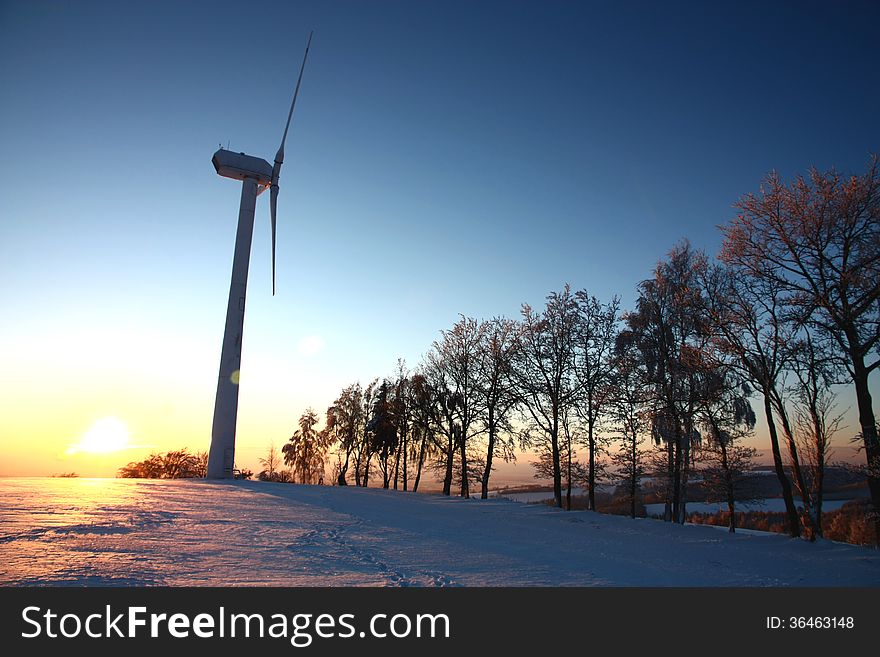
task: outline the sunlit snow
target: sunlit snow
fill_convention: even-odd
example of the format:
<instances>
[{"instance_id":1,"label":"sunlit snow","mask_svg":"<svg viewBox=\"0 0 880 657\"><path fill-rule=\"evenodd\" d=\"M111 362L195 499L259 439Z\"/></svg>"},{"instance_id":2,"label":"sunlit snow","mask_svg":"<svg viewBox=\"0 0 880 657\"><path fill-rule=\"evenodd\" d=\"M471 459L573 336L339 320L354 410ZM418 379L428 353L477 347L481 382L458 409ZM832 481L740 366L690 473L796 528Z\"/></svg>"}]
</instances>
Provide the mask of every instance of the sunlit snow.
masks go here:
<instances>
[{"instance_id":1,"label":"sunlit snow","mask_svg":"<svg viewBox=\"0 0 880 657\"><path fill-rule=\"evenodd\" d=\"M0 585L36 585L515 586L880 586L880 551L823 541L813 544L779 535L730 535L709 526L680 526L647 519L636 520L584 511L565 513L544 505L528 505L502 499L484 501L350 487L308 486L241 481L222 483L188 480L2 479L0 489Z\"/></svg>"}]
</instances>

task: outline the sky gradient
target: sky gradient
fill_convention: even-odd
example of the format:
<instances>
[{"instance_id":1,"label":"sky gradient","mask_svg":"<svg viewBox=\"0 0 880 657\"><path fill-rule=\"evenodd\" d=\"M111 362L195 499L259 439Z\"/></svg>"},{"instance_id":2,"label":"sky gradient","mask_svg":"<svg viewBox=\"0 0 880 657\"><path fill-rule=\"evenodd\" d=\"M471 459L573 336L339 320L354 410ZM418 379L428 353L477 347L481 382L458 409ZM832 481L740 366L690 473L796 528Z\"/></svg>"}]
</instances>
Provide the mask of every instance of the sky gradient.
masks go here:
<instances>
[{"instance_id":1,"label":"sky gradient","mask_svg":"<svg viewBox=\"0 0 880 657\"><path fill-rule=\"evenodd\" d=\"M268 198L258 198L245 327L237 447L238 463L255 469L268 443L283 444L307 405L322 413L345 384L391 374L399 356L412 367L460 313L477 317L516 316L523 301L540 307L546 294L568 282L605 300L618 293L630 308L638 283L681 237L713 254L721 242L717 226L733 218L732 204L774 169L787 178L813 166L857 173L880 148L879 4L872 2L266 2L256 9L234 2L1 2L0 7L0 257L4 374L0 381L0 475L42 475L68 471L104 476L154 450L208 447L241 184L217 176L209 160L219 144L271 161L278 146L308 31L316 30L280 177L277 295L271 297ZM96 421L115 416L128 427L133 448L99 456L72 451Z\"/></svg>"}]
</instances>

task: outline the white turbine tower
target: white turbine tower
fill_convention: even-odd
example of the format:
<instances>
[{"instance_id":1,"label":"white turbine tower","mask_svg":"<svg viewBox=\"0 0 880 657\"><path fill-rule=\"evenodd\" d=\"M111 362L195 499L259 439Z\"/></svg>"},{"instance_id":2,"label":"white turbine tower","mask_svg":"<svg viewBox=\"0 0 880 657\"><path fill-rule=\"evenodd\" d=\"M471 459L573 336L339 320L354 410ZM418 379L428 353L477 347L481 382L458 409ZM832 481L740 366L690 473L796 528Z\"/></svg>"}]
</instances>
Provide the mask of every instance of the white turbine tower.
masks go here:
<instances>
[{"instance_id":1,"label":"white turbine tower","mask_svg":"<svg viewBox=\"0 0 880 657\"><path fill-rule=\"evenodd\" d=\"M274 166L262 159L220 148L213 156L212 162L219 175L242 181L242 189L232 271L214 412L207 472L208 478L233 478L235 437L238 403L239 377L246 292L256 201L256 196L270 188L270 201L272 252L272 291L275 295L276 211L280 170L284 157L284 146L299 91L312 37L310 33L280 146L275 157Z\"/></svg>"}]
</instances>

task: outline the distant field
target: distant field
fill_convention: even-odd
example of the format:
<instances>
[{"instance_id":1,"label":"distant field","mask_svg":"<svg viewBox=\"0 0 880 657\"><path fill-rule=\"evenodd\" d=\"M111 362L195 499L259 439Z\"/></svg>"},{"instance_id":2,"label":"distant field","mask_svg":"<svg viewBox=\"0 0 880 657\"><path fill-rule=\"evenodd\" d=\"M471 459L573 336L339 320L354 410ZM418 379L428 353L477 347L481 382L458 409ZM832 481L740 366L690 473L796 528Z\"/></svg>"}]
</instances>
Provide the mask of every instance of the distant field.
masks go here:
<instances>
[{"instance_id":1,"label":"distant field","mask_svg":"<svg viewBox=\"0 0 880 657\"><path fill-rule=\"evenodd\" d=\"M497 493L493 496L519 502L528 503L536 503L554 499L552 490L550 491L538 491L503 493ZM736 511L785 512L784 500L779 497L745 504L736 504ZM719 511L727 511L727 503L712 503L688 502L687 508L689 512L714 514ZM825 500L823 504L823 511L828 512L837 510L847 503L857 498ZM646 513L650 516L663 514L665 505L661 503L645 504ZM585 496L587 493L585 489L579 488L572 491L572 496Z\"/></svg>"},{"instance_id":2,"label":"distant field","mask_svg":"<svg viewBox=\"0 0 880 657\"><path fill-rule=\"evenodd\" d=\"M745 504L736 504L735 511L786 512L784 500L780 498L774 498ZM688 512L713 514L719 511L727 511L727 503L704 503L688 502L686 508ZM837 510L852 499L843 499L823 501L822 512L828 512ZM663 503L645 505L647 515L663 515L665 506Z\"/></svg>"}]
</instances>

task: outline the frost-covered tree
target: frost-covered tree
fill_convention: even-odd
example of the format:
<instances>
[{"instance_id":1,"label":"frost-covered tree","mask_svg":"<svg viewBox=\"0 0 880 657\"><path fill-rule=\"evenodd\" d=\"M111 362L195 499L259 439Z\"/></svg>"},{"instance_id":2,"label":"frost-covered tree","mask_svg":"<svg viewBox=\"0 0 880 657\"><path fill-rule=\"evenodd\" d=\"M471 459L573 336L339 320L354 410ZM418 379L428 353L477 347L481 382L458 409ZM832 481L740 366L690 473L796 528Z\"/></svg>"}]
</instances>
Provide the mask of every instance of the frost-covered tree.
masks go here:
<instances>
[{"instance_id":1,"label":"frost-covered tree","mask_svg":"<svg viewBox=\"0 0 880 657\"><path fill-rule=\"evenodd\" d=\"M735 369L716 360L715 366L704 373L702 378L705 391L698 408L698 422L703 428L699 451L703 488L710 502L721 501L727 503L729 518L729 532L735 532L735 503L754 500L755 496L749 475L753 468L752 461L757 454L757 449L741 445L741 440L752 435L756 422L756 417L748 399L751 390L737 375Z\"/></svg>"},{"instance_id":2,"label":"frost-covered tree","mask_svg":"<svg viewBox=\"0 0 880 657\"><path fill-rule=\"evenodd\" d=\"M427 459L433 459L439 454L441 447L438 437L442 431L438 397L423 367L420 371L413 374L410 380L410 404L412 440L410 441L411 451L411 457L415 462L415 475L413 485L413 492L417 492L421 480L423 468Z\"/></svg>"},{"instance_id":3,"label":"frost-covered tree","mask_svg":"<svg viewBox=\"0 0 880 657\"><path fill-rule=\"evenodd\" d=\"M299 427L282 448L282 452L285 464L291 467L295 477L298 473L301 484L314 483L319 479L323 478L324 462L327 446L327 438L316 429L318 422L318 414L309 407L301 416L298 423Z\"/></svg>"},{"instance_id":4,"label":"frost-covered tree","mask_svg":"<svg viewBox=\"0 0 880 657\"><path fill-rule=\"evenodd\" d=\"M353 454L355 459L354 468L355 482L357 486L368 487L369 481L370 463L374 455L373 447L367 427L369 419L372 413L374 397L379 383L378 379L373 379L363 390L361 398L361 414L362 418L360 436L356 440Z\"/></svg>"},{"instance_id":5,"label":"frost-covered tree","mask_svg":"<svg viewBox=\"0 0 880 657\"><path fill-rule=\"evenodd\" d=\"M363 434L364 417L363 400L363 389L358 381L343 389L333 404L327 409L325 427L322 431L328 444L337 444L340 454L340 461L336 481L338 485L347 485L347 474L352 455L358 447L358 443Z\"/></svg>"},{"instance_id":6,"label":"frost-covered tree","mask_svg":"<svg viewBox=\"0 0 880 657\"><path fill-rule=\"evenodd\" d=\"M758 193L747 194L737 202L738 216L724 228L723 259L747 272L753 279L772 281L787 293L790 307L801 321L826 334L834 344L855 388L863 446L867 462L867 475L876 528L880 530L880 442L869 384L870 376L880 365L880 162L875 155L864 174L844 177L835 171L821 172L815 169L787 185L776 172L767 177Z\"/></svg>"},{"instance_id":7,"label":"frost-covered tree","mask_svg":"<svg viewBox=\"0 0 880 657\"><path fill-rule=\"evenodd\" d=\"M404 491L408 490L408 463L410 432L410 383L409 372L404 359L400 358L397 363L391 407L397 434L398 447L395 451L395 458L393 482L393 489L398 490L398 484L402 479L402 486Z\"/></svg>"},{"instance_id":8,"label":"frost-covered tree","mask_svg":"<svg viewBox=\"0 0 880 657\"><path fill-rule=\"evenodd\" d=\"M459 442L460 430L458 422L458 407L460 403L459 395L455 392L445 367L441 366L441 357L433 347L424 359L423 370L430 393L430 401L433 409L431 415L436 427L435 440L438 446L436 457L431 464L431 468L442 482L442 493L447 496L451 494Z\"/></svg>"},{"instance_id":9,"label":"frost-covered tree","mask_svg":"<svg viewBox=\"0 0 880 657\"><path fill-rule=\"evenodd\" d=\"M709 334L704 317L704 306L699 277L700 271L705 267L706 257L695 250L685 241L672 248L665 260L658 263L651 278L641 282L635 311L625 315L627 327L643 359L647 386L652 396L650 412L651 433L657 443L665 446L667 459L665 520L685 523L688 476L691 460L691 445L699 436L695 421L696 410L702 391L700 376L707 366L702 354Z\"/></svg>"},{"instance_id":10,"label":"frost-covered tree","mask_svg":"<svg viewBox=\"0 0 880 657\"><path fill-rule=\"evenodd\" d=\"M393 408L393 384L387 380L383 380L378 386L373 402L370 418L366 426L366 431L371 447L371 452L376 455L378 465L383 477L383 488L389 488L393 473L393 458L398 446L398 437Z\"/></svg>"},{"instance_id":11,"label":"frost-covered tree","mask_svg":"<svg viewBox=\"0 0 880 657\"><path fill-rule=\"evenodd\" d=\"M598 436L598 430L602 414L606 412L612 393L612 355L616 338L620 309L619 297L615 297L607 304L601 302L595 297L583 290L576 293L579 315L576 336L575 365L574 371L578 387L577 402L574 409L586 426L584 437L588 452L587 480L589 509L595 510L595 495L598 461L604 447Z\"/></svg>"},{"instance_id":12,"label":"frost-covered tree","mask_svg":"<svg viewBox=\"0 0 880 657\"><path fill-rule=\"evenodd\" d=\"M706 269L703 279L706 303L705 310L713 335L713 345L733 368L762 395L762 406L768 431L775 472L781 488L790 536L812 535L810 514L800 514L795 503L794 490L805 490L798 451L789 417L784 381L790 370L799 326L786 318L786 293L773 278L751 278L747 272L736 266L714 266ZM787 448L788 464L783 461L782 440ZM794 486L789 476L789 472L793 474Z\"/></svg>"},{"instance_id":13,"label":"frost-covered tree","mask_svg":"<svg viewBox=\"0 0 880 657\"><path fill-rule=\"evenodd\" d=\"M481 330L481 343L478 350L477 383L478 406L483 410L480 421L483 425L487 441L481 476L481 498L485 500L488 496L488 487L494 458L499 457L506 462L515 460L513 430L510 420L517 401L512 368L518 343L516 322L505 318L495 318L483 323Z\"/></svg>"},{"instance_id":14,"label":"frost-covered tree","mask_svg":"<svg viewBox=\"0 0 880 657\"><path fill-rule=\"evenodd\" d=\"M441 340L435 341L430 357L434 358L433 367L440 371L448 383L455 401L454 408L459 434L457 444L461 496L466 498L470 497L468 469L468 450L476 422L483 412L483 398L480 392L480 352L483 342L484 327L476 319L463 316L448 330L441 331Z\"/></svg>"},{"instance_id":15,"label":"frost-covered tree","mask_svg":"<svg viewBox=\"0 0 880 657\"><path fill-rule=\"evenodd\" d=\"M513 368L518 400L528 421L532 422L543 435L551 470L555 505L562 509L562 472L560 448L563 414L576 403L577 386L574 374L578 311L577 301L568 284L559 292L552 292L548 297L543 311L536 311L526 304L521 308L520 337Z\"/></svg>"}]
</instances>

